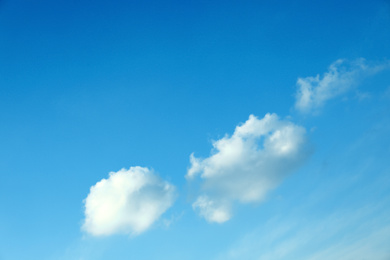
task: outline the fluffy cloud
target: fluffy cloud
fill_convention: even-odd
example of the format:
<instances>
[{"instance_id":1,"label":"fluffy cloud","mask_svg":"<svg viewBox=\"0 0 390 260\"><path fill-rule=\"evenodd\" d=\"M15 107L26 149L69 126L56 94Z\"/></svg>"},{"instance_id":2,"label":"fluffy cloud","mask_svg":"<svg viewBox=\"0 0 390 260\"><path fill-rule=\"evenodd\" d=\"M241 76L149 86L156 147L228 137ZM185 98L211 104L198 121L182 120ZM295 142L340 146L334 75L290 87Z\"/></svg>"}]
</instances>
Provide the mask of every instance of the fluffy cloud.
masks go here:
<instances>
[{"instance_id":1,"label":"fluffy cloud","mask_svg":"<svg viewBox=\"0 0 390 260\"><path fill-rule=\"evenodd\" d=\"M211 222L223 223L231 218L231 207L228 203L220 201L213 200L206 196L199 196L197 200L193 203L193 209L199 211L199 214L207 220Z\"/></svg>"},{"instance_id":2,"label":"fluffy cloud","mask_svg":"<svg viewBox=\"0 0 390 260\"><path fill-rule=\"evenodd\" d=\"M364 59L359 59L352 62L348 62L345 60L339 59L330 65L328 72L324 73L322 77L318 74L314 77L298 78L297 82L298 90L297 88L295 108L302 113L307 113L316 112L329 100L345 93L358 84L359 80L366 76L374 74L390 66L388 63L379 65L368 65Z\"/></svg>"},{"instance_id":3,"label":"fluffy cloud","mask_svg":"<svg viewBox=\"0 0 390 260\"><path fill-rule=\"evenodd\" d=\"M123 169L117 172L110 172L108 179L103 179L90 188L90 192L85 200L85 221L82 228L89 233L96 236L108 235L116 233L139 234L147 229L173 204L175 197L175 190L174 186L162 180L147 168L139 167L131 167L129 170Z\"/></svg>"},{"instance_id":4,"label":"fluffy cloud","mask_svg":"<svg viewBox=\"0 0 390 260\"><path fill-rule=\"evenodd\" d=\"M261 119L251 115L245 123L236 127L234 134L213 142L214 151L210 157L203 159L197 158L192 154L190 158L191 166L188 170L186 177L190 182L199 176L201 180L201 194L193 204L193 208L203 217L210 222L225 222L231 218L231 207L233 202L246 203L257 202L264 199L268 191L276 187L286 176L300 165L307 157L309 153L307 148L306 133L305 129L288 121L280 120L276 114L268 114Z\"/></svg>"}]
</instances>

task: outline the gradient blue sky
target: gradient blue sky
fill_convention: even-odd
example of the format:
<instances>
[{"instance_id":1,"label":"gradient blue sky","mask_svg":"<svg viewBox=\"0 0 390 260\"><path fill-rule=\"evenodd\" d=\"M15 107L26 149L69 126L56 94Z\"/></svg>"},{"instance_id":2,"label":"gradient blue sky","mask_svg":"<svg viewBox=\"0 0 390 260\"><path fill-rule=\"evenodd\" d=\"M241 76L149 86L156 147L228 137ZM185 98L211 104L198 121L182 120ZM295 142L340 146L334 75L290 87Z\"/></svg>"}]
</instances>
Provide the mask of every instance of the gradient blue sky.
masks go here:
<instances>
[{"instance_id":1,"label":"gradient blue sky","mask_svg":"<svg viewBox=\"0 0 390 260\"><path fill-rule=\"evenodd\" d=\"M0 0L0 205L0 260L36 259L45 260L135 259L139 260L162 259L320 259L390 259L390 23L390 2L385 0L356 1L45 1ZM192 205L199 191L185 176L191 167L190 154L203 159L209 157L213 141L232 135L236 126L243 124L251 114L262 118L268 113L276 113L280 118L305 128L309 152L303 161L267 192L266 198L249 204L234 202L231 219L223 223L211 223L200 216ZM176 201L145 231L138 235L120 234L96 237L83 230L85 204L90 188L110 173L133 166L147 167L176 187ZM345 59L348 80L333 78L336 91L315 109L303 112L297 109L298 78L325 77L330 65L340 59ZM363 62L365 67L355 75L354 62ZM364 72L379 67L375 72Z\"/></svg>"}]
</instances>

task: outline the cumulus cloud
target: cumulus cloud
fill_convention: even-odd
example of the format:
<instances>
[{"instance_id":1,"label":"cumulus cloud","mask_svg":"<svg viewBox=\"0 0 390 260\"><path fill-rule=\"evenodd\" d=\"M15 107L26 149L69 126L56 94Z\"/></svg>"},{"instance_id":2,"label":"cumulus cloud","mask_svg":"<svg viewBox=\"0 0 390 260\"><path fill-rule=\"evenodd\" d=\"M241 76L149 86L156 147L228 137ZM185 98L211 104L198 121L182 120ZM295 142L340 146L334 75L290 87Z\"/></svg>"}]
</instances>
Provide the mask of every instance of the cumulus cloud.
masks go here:
<instances>
[{"instance_id":1,"label":"cumulus cloud","mask_svg":"<svg viewBox=\"0 0 390 260\"><path fill-rule=\"evenodd\" d=\"M203 217L210 222L225 222L231 218L231 207L234 202L243 203L259 202L264 199L268 191L276 187L285 177L299 166L307 157L309 153L306 137L306 131L303 127L296 125L289 121L279 119L276 114L266 114L264 118L260 119L253 115L242 125L237 126L232 136L226 136L219 140L213 142L213 151L211 156L205 159L197 158L192 154L190 158L191 165L187 173L186 177L190 182L199 176L201 183L201 194L193 204L193 208Z\"/></svg>"},{"instance_id":2,"label":"cumulus cloud","mask_svg":"<svg viewBox=\"0 0 390 260\"><path fill-rule=\"evenodd\" d=\"M193 209L199 211L199 214L207 220L211 222L223 223L231 218L231 211L229 203L224 203L220 201L213 200L206 196L199 196L197 200L193 203Z\"/></svg>"},{"instance_id":3,"label":"cumulus cloud","mask_svg":"<svg viewBox=\"0 0 390 260\"><path fill-rule=\"evenodd\" d=\"M321 76L318 74L314 77L298 78L297 83L298 88L296 94L295 108L302 113L308 113L317 112L329 100L335 98L344 94L356 86L363 77L375 74L388 67L390 63L386 63L378 65L370 65L363 59L358 59L351 62L341 59L339 59L330 65L329 70Z\"/></svg>"},{"instance_id":4,"label":"cumulus cloud","mask_svg":"<svg viewBox=\"0 0 390 260\"><path fill-rule=\"evenodd\" d=\"M85 200L85 220L82 228L89 233L96 236L109 235L117 233L133 234L134 235L141 233L146 230L173 204L175 197L175 187L154 174L151 169L136 166L129 169L122 169L117 172L110 172L108 179L103 179L90 188L90 192Z\"/></svg>"}]
</instances>

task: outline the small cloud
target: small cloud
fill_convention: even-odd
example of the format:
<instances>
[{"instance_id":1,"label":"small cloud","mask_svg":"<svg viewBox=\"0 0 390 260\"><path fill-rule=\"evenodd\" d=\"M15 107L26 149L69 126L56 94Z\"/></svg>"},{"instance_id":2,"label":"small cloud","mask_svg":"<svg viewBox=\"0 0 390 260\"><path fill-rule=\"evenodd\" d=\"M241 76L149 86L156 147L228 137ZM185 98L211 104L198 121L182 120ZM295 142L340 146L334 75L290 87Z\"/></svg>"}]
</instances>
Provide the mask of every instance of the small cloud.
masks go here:
<instances>
[{"instance_id":1,"label":"small cloud","mask_svg":"<svg viewBox=\"0 0 390 260\"><path fill-rule=\"evenodd\" d=\"M82 229L95 236L99 236L110 235L120 233L136 235L141 233L148 229L173 203L175 199L175 190L174 186L156 176L151 169L136 166L138 167L131 167L129 170L123 169L117 172L110 172L108 179L103 179L90 188L90 192L85 200L85 220Z\"/></svg>"},{"instance_id":2,"label":"small cloud","mask_svg":"<svg viewBox=\"0 0 390 260\"><path fill-rule=\"evenodd\" d=\"M168 218L166 218L162 219L162 224L165 228L169 228L172 224L178 221L183 217L184 213L184 211L179 214L172 215Z\"/></svg>"},{"instance_id":3,"label":"small cloud","mask_svg":"<svg viewBox=\"0 0 390 260\"><path fill-rule=\"evenodd\" d=\"M356 91L356 97L359 101L363 101L371 98L372 97L370 93L366 92Z\"/></svg>"},{"instance_id":4,"label":"small cloud","mask_svg":"<svg viewBox=\"0 0 390 260\"><path fill-rule=\"evenodd\" d=\"M385 91L383 95L383 97L390 99L390 86L388 86Z\"/></svg>"},{"instance_id":5,"label":"small cloud","mask_svg":"<svg viewBox=\"0 0 390 260\"><path fill-rule=\"evenodd\" d=\"M309 154L306 137L306 131L303 127L296 125L289 121L280 120L276 114L267 114L264 118L260 119L253 115L243 124L236 127L234 134L230 137L226 136L219 140L213 142L214 153L210 157L203 159L197 158L192 154L190 158L191 165L186 176L187 180L191 181L199 176L201 180L201 194L193 204L193 208L208 221L221 223L230 219L232 215L231 210L233 202L246 203L258 202L264 199L267 193L278 185L290 173L303 163Z\"/></svg>"},{"instance_id":6,"label":"small cloud","mask_svg":"<svg viewBox=\"0 0 390 260\"><path fill-rule=\"evenodd\" d=\"M364 59L360 59L350 62L340 59L330 65L329 70L321 76L318 74L314 77L298 78L297 83L298 88L296 94L295 109L303 113L317 113L324 105L328 101L344 94L357 85L361 79L367 76L375 74L389 67L390 63L385 63L378 65L368 65ZM364 94L361 98L365 98Z\"/></svg>"},{"instance_id":7,"label":"small cloud","mask_svg":"<svg viewBox=\"0 0 390 260\"><path fill-rule=\"evenodd\" d=\"M193 204L193 209L197 211L198 211L199 215L205 218L207 221L212 222L222 223L225 222L231 218L231 212L230 205L227 203L223 203L219 201L212 200L206 196L200 196Z\"/></svg>"}]
</instances>

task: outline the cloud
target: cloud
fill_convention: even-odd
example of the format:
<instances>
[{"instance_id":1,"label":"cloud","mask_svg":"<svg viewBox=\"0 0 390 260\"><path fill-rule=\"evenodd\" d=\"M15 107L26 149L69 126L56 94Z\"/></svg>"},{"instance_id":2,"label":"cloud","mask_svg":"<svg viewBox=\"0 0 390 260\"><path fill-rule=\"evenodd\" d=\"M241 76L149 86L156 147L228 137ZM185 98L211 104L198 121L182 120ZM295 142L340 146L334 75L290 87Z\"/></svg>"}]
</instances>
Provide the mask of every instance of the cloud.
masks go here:
<instances>
[{"instance_id":1,"label":"cloud","mask_svg":"<svg viewBox=\"0 0 390 260\"><path fill-rule=\"evenodd\" d=\"M245 203L259 202L264 199L268 191L276 187L286 176L297 168L309 155L306 137L306 130L302 127L285 120L280 120L276 114L266 114L264 118L260 119L253 115L243 124L236 127L234 134L230 137L226 136L219 140L213 142L214 151L210 157L203 159L197 158L192 154L190 158L191 166L188 170L186 177L190 182L199 176L201 180L201 194L193 204L193 208L203 217L210 222L225 222L231 218L231 207L234 202Z\"/></svg>"},{"instance_id":2,"label":"cloud","mask_svg":"<svg viewBox=\"0 0 390 260\"><path fill-rule=\"evenodd\" d=\"M355 260L371 259L390 260L390 196L388 188L390 184L390 166L388 162L390 137L388 134L390 129L389 116L386 121L382 118L373 123L354 140L346 144L333 145L325 155L330 160L326 169L318 163L313 163L305 171L313 173L320 170L322 174L315 176L311 174L308 179L296 178L290 182L280 200L274 202L280 206L268 207L270 214L259 221L245 235L241 233L236 241L230 245L214 259L229 260L243 259L250 260L268 259L277 260L287 260L291 259L314 260L337 259ZM325 156L321 156L318 162L322 161ZM295 187L303 183L299 189Z\"/></svg>"},{"instance_id":3,"label":"cloud","mask_svg":"<svg viewBox=\"0 0 390 260\"><path fill-rule=\"evenodd\" d=\"M339 59L330 65L328 72L324 73L322 77L318 74L314 77L298 78L297 83L298 88L296 94L295 108L302 113L317 113L324 105L328 101L344 94L357 85L361 79L367 76L375 74L384 69L389 67L389 63L385 63L378 65L368 65L364 59L358 59L351 62L341 59Z\"/></svg>"},{"instance_id":4,"label":"cloud","mask_svg":"<svg viewBox=\"0 0 390 260\"><path fill-rule=\"evenodd\" d=\"M390 86L388 86L383 94L383 97L388 98L390 98Z\"/></svg>"},{"instance_id":5,"label":"cloud","mask_svg":"<svg viewBox=\"0 0 390 260\"><path fill-rule=\"evenodd\" d=\"M242 237L225 252L221 253L216 259L232 260L237 259L271 259L280 260L291 259L294 255L294 259L313 260L338 259L371 259L386 260L390 259L390 251L388 248L388 242L390 238L390 225L388 219L388 210L384 210L384 206L374 205L378 207L365 207L348 211L342 211L318 218L303 216L298 219L289 220L285 217L274 218L267 223L257 227L251 232Z\"/></svg>"},{"instance_id":6,"label":"cloud","mask_svg":"<svg viewBox=\"0 0 390 260\"><path fill-rule=\"evenodd\" d=\"M211 222L223 223L231 218L231 212L230 205L227 203L222 203L211 199L206 196L199 196L197 200L193 203L193 209L199 211L199 214L207 220Z\"/></svg>"},{"instance_id":7,"label":"cloud","mask_svg":"<svg viewBox=\"0 0 390 260\"><path fill-rule=\"evenodd\" d=\"M117 172L110 172L108 179L103 179L90 188L90 192L85 200L85 221L82 228L89 233L95 236L109 235L117 233L133 234L134 235L142 233L150 227L173 203L175 199L175 190L174 186L156 176L151 169L136 166L138 167L131 167L129 170L123 169Z\"/></svg>"},{"instance_id":8,"label":"cloud","mask_svg":"<svg viewBox=\"0 0 390 260\"><path fill-rule=\"evenodd\" d=\"M311 205L304 201L299 205L295 205L282 215L275 216L265 223L261 223L250 232L239 239L227 250L219 255L216 259L232 260L237 259L269 259L282 260L294 258L294 259L313 260L338 259L375 259L386 260L390 259L390 251L388 245L390 237L389 207L390 197L386 196L382 201L361 201L357 204L352 203L339 207L338 202L331 204L337 209L317 214L325 203L321 200ZM345 189L345 182L339 188L337 184L331 185L337 189ZM374 194L373 187L369 187L369 192ZM306 197L313 198L313 192ZM307 215L308 211L314 213ZM350 198L360 195L355 194ZM382 188L376 186L377 190Z\"/></svg>"}]
</instances>

